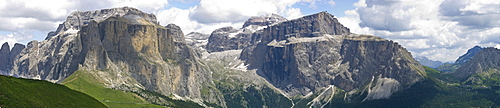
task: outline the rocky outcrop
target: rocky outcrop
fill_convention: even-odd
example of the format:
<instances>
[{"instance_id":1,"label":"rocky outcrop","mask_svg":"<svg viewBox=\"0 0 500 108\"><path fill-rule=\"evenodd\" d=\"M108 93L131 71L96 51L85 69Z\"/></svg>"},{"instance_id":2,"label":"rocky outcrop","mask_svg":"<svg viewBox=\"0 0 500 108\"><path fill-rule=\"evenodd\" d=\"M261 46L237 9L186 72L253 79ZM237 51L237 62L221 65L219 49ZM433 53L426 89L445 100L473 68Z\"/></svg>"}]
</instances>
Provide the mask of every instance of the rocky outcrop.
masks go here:
<instances>
[{"instance_id":1,"label":"rocky outcrop","mask_svg":"<svg viewBox=\"0 0 500 108\"><path fill-rule=\"evenodd\" d=\"M9 71L8 66L9 68L9 61L10 51L10 47L7 42L3 44L0 49L0 73L3 73Z\"/></svg>"},{"instance_id":2,"label":"rocky outcrop","mask_svg":"<svg viewBox=\"0 0 500 108\"><path fill-rule=\"evenodd\" d=\"M237 50L245 48L256 43L255 41L249 41L252 40L260 40L260 37L261 33L263 32L262 29L272 25L287 21L287 19L278 15L274 14L270 15L272 16L262 17L252 17L247 21L245 23L241 29L236 29L232 27L225 27L214 30L211 34L209 38L207 43L206 48L208 52L218 52L228 50ZM253 39L255 38L259 38L259 39Z\"/></svg>"},{"instance_id":3,"label":"rocky outcrop","mask_svg":"<svg viewBox=\"0 0 500 108\"><path fill-rule=\"evenodd\" d=\"M485 48L481 50L473 56L470 60L465 63L455 71L451 74L454 76L467 84L475 84L484 85L481 83L487 83L480 80L482 80L491 78L495 78L500 76L500 49L492 48L494 47L488 47L490 48ZM483 84L486 85L491 85L489 84ZM497 83L492 83L495 84Z\"/></svg>"},{"instance_id":4,"label":"rocky outcrop","mask_svg":"<svg viewBox=\"0 0 500 108\"><path fill-rule=\"evenodd\" d=\"M25 46L21 44L17 43L15 43L13 48L11 49L7 42L5 43L4 43L0 49L0 74L5 75L3 74L7 75L9 74L11 69L13 68L14 60L16 60L21 51L25 48Z\"/></svg>"},{"instance_id":5,"label":"rocky outcrop","mask_svg":"<svg viewBox=\"0 0 500 108\"><path fill-rule=\"evenodd\" d=\"M288 96L303 95L316 92L326 87L334 86L346 91L350 91L357 90L361 91L366 90L369 94L367 100L384 98L388 98L391 93L414 83L424 78L425 74L421 65L411 57L411 55L407 50L396 43L374 36L350 34L349 29L338 22L333 15L322 12L297 19L280 23L264 29L262 33L261 38L256 45L244 49L241 58L245 60L250 69L258 69L258 73L267 79L272 84L288 94ZM381 87L385 84L393 85L388 88ZM373 86L365 87L371 82Z\"/></svg>"}]
</instances>

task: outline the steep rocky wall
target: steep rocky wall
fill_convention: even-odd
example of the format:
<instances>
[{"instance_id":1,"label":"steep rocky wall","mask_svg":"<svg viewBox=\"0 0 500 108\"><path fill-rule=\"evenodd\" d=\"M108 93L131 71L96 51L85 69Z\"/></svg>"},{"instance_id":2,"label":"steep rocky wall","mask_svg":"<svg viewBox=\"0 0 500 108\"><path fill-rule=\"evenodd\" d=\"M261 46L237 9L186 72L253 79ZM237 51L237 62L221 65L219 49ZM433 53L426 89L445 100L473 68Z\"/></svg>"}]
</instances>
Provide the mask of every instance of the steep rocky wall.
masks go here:
<instances>
[{"instance_id":1,"label":"steep rocky wall","mask_svg":"<svg viewBox=\"0 0 500 108\"><path fill-rule=\"evenodd\" d=\"M106 20L99 23L95 22L91 22L88 26L84 27L80 33L82 41L88 42L82 44L85 57L85 60L82 65L84 70L94 71L96 76L98 76L111 88L134 91L138 89L144 89L158 92L164 95L169 95L174 94L179 96L200 99L202 98L200 91L204 84L211 85L210 81L211 77L205 69L199 65L197 55L184 41L183 34L179 27L173 24L162 27L151 23L137 24L132 24L125 18L119 17ZM218 97L209 97L213 99Z\"/></svg>"},{"instance_id":2,"label":"steep rocky wall","mask_svg":"<svg viewBox=\"0 0 500 108\"><path fill-rule=\"evenodd\" d=\"M0 49L0 73L5 73L11 69L8 68L10 64L9 64L10 48L10 47L7 42L3 44Z\"/></svg>"},{"instance_id":3,"label":"steep rocky wall","mask_svg":"<svg viewBox=\"0 0 500 108\"><path fill-rule=\"evenodd\" d=\"M373 87L365 87L368 83L373 83L373 79L387 79L382 81L396 82L390 84L397 84L387 89L397 91L399 87L407 87L425 77L425 74L421 65L413 59L408 51L396 43L373 36L351 34L348 29L344 27L331 15L325 12L320 13L289 21L274 25L264 29L259 43L255 45L244 49L240 58L245 60L250 69L258 69L258 74L265 78L276 87L284 91L290 96L301 95L305 95L311 92L315 92L331 85L347 91L360 90ZM367 100L385 98L393 92L374 96Z\"/></svg>"},{"instance_id":4,"label":"steep rocky wall","mask_svg":"<svg viewBox=\"0 0 500 108\"><path fill-rule=\"evenodd\" d=\"M100 11L80 12L73 13L64 23L60 25L57 31L50 33L44 41L32 41L22 51L14 50L23 48L14 46L12 53L19 53L13 63L13 69L4 74L26 78L46 80L53 82L59 82L71 75L77 70L89 73L99 82L104 86L110 88L127 91L141 92L142 90L153 91L166 96L177 96L174 98L192 100L199 103L207 102L221 104L225 101L221 95L203 94L212 96L202 96L201 89L206 86L213 86L209 72L200 62L199 55L190 47L186 44L182 30L178 26L171 24L164 27L158 24L154 15L145 13L133 8L124 7L124 8L105 9ZM209 93L216 93L213 87Z\"/></svg>"}]
</instances>

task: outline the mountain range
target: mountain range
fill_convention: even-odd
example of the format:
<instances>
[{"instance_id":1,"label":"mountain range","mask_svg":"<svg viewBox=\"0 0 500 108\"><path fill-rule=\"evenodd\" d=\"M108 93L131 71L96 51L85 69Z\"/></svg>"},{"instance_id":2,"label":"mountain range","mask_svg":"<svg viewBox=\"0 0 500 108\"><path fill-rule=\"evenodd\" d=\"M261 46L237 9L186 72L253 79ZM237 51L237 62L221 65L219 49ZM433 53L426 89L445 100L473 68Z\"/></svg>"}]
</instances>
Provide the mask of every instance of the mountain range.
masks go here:
<instances>
[{"instance_id":1,"label":"mountain range","mask_svg":"<svg viewBox=\"0 0 500 108\"><path fill-rule=\"evenodd\" d=\"M83 12L75 11L54 31L49 33L44 41L31 41L27 45L15 44L11 51L9 44L3 44L0 50L0 74L24 78L44 80L64 85L70 88L87 94L109 107L121 107L135 103L140 103L145 105L175 107L298 107L364 107L383 102L389 106L412 107L416 105L423 107L436 106L431 100L443 100L447 95L439 93L454 90L470 94L459 99L473 97L484 99L473 103L464 103L465 106L478 107L486 105L499 105L498 101L478 93L473 93L462 89L462 84L474 87L493 88L498 85L499 63L499 50L494 48L485 48L473 54L465 55L459 58L461 65L454 72L442 73L426 68L416 61L408 51L398 43L375 36L351 33L349 29L341 24L334 16L326 12L322 12L290 20L275 14L269 16L249 18L241 28L225 27L214 30L211 34L205 34L193 32L185 35L179 26L172 24L161 26L154 15L145 13L135 8L123 7ZM411 92L428 90L444 96L414 98ZM410 104L389 104L386 102L399 102L399 100L416 101ZM454 78L448 82L458 84L458 86L448 86L444 84L448 75ZM463 103L463 101L450 101L449 103Z\"/></svg>"}]
</instances>

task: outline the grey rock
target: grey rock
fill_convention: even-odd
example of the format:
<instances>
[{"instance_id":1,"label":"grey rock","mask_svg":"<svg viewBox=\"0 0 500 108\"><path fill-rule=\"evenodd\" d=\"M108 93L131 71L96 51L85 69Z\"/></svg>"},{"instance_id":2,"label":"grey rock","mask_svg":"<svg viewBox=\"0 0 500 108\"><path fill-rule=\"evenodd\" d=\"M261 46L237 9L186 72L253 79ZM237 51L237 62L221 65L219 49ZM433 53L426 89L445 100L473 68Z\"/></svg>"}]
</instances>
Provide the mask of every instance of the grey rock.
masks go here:
<instances>
[{"instance_id":1,"label":"grey rock","mask_svg":"<svg viewBox=\"0 0 500 108\"><path fill-rule=\"evenodd\" d=\"M474 47L468 50L467 53L459 57L455 62L455 64L459 64L460 65L464 64L468 61L472 59L473 56L474 58L475 54L476 54L482 50L483 48L479 46L474 46Z\"/></svg>"},{"instance_id":2,"label":"grey rock","mask_svg":"<svg viewBox=\"0 0 500 108\"><path fill-rule=\"evenodd\" d=\"M156 16L152 14L147 14L137 9L129 7L123 7L119 8L105 9L93 11L76 11L72 13L67 17L66 21L59 25L56 31L49 32L48 35L45 40L49 39L52 37L65 32L72 29L75 30L80 30L82 27L87 25L92 21L100 22L107 19L111 17L121 17L129 13L137 18L139 18L143 19L148 22L157 23Z\"/></svg>"},{"instance_id":3,"label":"grey rock","mask_svg":"<svg viewBox=\"0 0 500 108\"><path fill-rule=\"evenodd\" d=\"M264 17L252 17L247 20L244 24L242 28L244 28L252 25L263 26L268 26L282 22L287 21L287 19L281 16L276 14L272 14L272 15Z\"/></svg>"},{"instance_id":4,"label":"grey rock","mask_svg":"<svg viewBox=\"0 0 500 108\"><path fill-rule=\"evenodd\" d=\"M456 63L446 63L438 67L437 70L445 72L453 72L457 70L460 67L470 60L475 56L475 54L482 50L483 48L479 46L474 46L474 47L470 49L463 55L458 58L455 62Z\"/></svg>"},{"instance_id":5,"label":"grey rock","mask_svg":"<svg viewBox=\"0 0 500 108\"><path fill-rule=\"evenodd\" d=\"M258 73L265 78L272 84L291 96L300 95L305 95L311 92L317 92L321 89L332 85L346 91L361 90L373 91L370 93L385 92L378 90L364 88L366 84L374 83L373 88L380 88L381 85L375 85L376 82L383 83L395 82L394 88L386 88L388 89L397 89L393 91L385 90L391 93L378 93L383 95L374 95L367 100L374 99L386 98L393 92L400 88L408 87L424 78L425 73L421 65L413 59L407 50L396 43L374 36L350 34L349 29L339 23L332 15L325 12L323 12L280 23L264 29L262 33L260 42L253 46L244 48L240 59L245 59L250 69L258 69Z\"/></svg>"},{"instance_id":6,"label":"grey rock","mask_svg":"<svg viewBox=\"0 0 500 108\"><path fill-rule=\"evenodd\" d=\"M208 34L204 34L197 32L192 32L190 33L186 35L185 34L185 39L188 45L189 45L193 48L199 53L201 54L205 52L206 52L206 50L205 48L208 42L208 39L210 35Z\"/></svg>"},{"instance_id":7,"label":"grey rock","mask_svg":"<svg viewBox=\"0 0 500 108\"><path fill-rule=\"evenodd\" d=\"M494 76L499 76L500 74L500 49L498 49L491 47L487 47L489 48L481 48L481 50L475 54L474 55L471 59L466 62L455 71L451 74L460 80L469 84L476 84L480 79L478 77L488 78Z\"/></svg>"},{"instance_id":8,"label":"grey rock","mask_svg":"<svg viewBox=\"0 0 500 108\"><path fill-rule=\"evenodd\" d=\"M213 52L217 52L229 50L237 50L245 48L251 45L253 45L258 41L260 40L260 36L263 31L261 30L268 27L269 26L277 24L282 22L287 21L287 19L278 15L274 14L270 15L272 16L260 17L252 17L247 21L245 23L241 29L236 29L232 27L225 27L214 30L211 34L208 40L208 42L205 48L206 48L209 53Z\"/></svg>"},{"instance_id":9,"label":"grey rock","mask_svg":"<svg viewBox=\"0 0 500 108\"><path fill-rule=\"evenodd\" d=\"M10 68L8 68L10 64L9 65L10 60L9 62L10 51L10 47L6 41L1 47L0 50L0 73L5 73L10 70L8 69Z\"/></svg>"},{"instance_id":10,"label":"grey rock","mask_svg":"<svg viewBox=\"0 0 500 108\"><path fill-rule=\"evenodd\" d=\"M421 64L425 66L427 66L433 68L437 68L445 63L441 62L442 61L435 61L431 60L426 57L422 56L417 56L419 57L415 57L415 61L416 60Z\"/></svg>"}]
</instances>

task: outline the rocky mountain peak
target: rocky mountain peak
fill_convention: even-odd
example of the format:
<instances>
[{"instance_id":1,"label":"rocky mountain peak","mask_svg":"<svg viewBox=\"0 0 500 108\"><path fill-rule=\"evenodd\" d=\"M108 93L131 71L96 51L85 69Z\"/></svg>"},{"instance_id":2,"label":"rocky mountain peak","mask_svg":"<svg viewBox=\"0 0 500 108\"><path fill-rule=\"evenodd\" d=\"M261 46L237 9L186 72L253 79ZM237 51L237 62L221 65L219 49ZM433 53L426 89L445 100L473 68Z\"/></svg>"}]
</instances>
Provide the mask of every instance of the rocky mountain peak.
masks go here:
<instances>
[{"instance_id":1,"label":"rocky mountain peak","mask_svg":"<svg viewBox=\"0 0 500 108\"><path fill-rule=\"evenodd\" d=\"M482 49L475 53L473 57L470 57L471 59L465 62L462 66L452 73L454 76L463 81L464 80L471 80L471 82L476 82L481 78L476 78L478 77L489 78L491 74L492 75L496 75L494 74L500 75L500 49L498 49L491 47L485 48L477 47L477 46L470 50L468 50L473 52L479 50L477 49ZM479 75L474 76L472 75L477 74Z\"/></svg>"},{"instance_id":2,"label":"rocky mountain peak","mask_svg":"<svg viewBox=\"0 0 500 108\"><path fill-rule=\"evenodd\" d=\"M270 16L260 17L252 17L250 18L244 23L243 28L247 27L251 25L264 26L268 26L278 23L282 22L287 21L287 19L279 15L275 14L271 14Z\"/></svg>"},{"instance_id":3,"label":"rocky mountain peak","mask_svg":"<svg viewBox=\"0 0 500 108\"><path fill-rule=\"evenodd\" d=\"M468 50L467 53L459 57L455 62L455 64L457 64L461 65L465 63L471 59L474 55L483 49L482 47L478 46L474 46L474 47Z\"/></svg>"},{"instance_id":4,"label":"rocky mountain peak","mask_svg":"<svg viewBox=\"0 0 500 108\"><path fill-rule=\"evenodd\" d=\"M10 51L10 47L6 41L4 44L3 43L0 49L2 52L6 51Z\"/></svg>"},{"instance_id":5,"label":"rocky mountain peak","mask_svg":"<svg viewBox=\"0 0 500 108\"><path fill-rule=\"evenodd\" d=\"M67 17L66 21L59 25L59 26L56 31L50 32L46 38L46 40L58 34L65 33L75 33L83 27L83 26L88 25L91 21L100 22L105 20L111 17L120 17L127 16L127 18L135 19L139 18L144 19L144 21L153 23L157 24L158 23L155 15L153 14L148 14L141 11L135 8L129 7L119 7L121 8L116 8L106 9L91 11L76 11L72 13Z\"/></svg>"},{"instance_id":6,"label":"rocky mountain peak","mask_svg":"<svg viewBox=\"0 0 500 108\"><path fill-rule=\"evenodd\" d=\"M11 49L7 42L5 43L4 43L0 49L0 75L5 74L7 74L10 69L12 69L13 62L19 54L25 47L24 45L17 43L15 43L13 48Z\"/></svg>"},{"instance_id":7,"label":"rocky mountain peak","mask_svg":"<svg viewBox=\"0 0 500 108\"><path fill-rule=\"evenodd\" d=\"M10 48L10 47L7 42L5 42L0 49L0 73L4 73L1 71L7 71L8 69L7 70L9 60Z\"/></svg>"}]
</instances>

